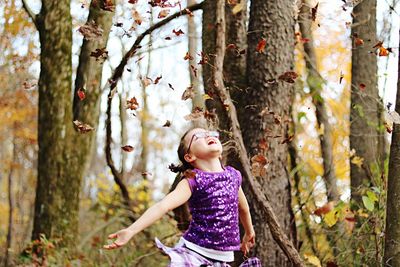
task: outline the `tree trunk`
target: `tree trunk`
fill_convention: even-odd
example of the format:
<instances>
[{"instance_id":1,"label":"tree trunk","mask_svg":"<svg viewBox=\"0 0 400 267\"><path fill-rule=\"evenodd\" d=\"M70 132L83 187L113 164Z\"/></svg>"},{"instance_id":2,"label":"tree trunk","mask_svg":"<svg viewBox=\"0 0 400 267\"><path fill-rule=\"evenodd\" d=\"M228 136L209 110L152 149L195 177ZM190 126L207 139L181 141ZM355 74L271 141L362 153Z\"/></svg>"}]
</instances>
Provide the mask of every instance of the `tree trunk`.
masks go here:
<instances>
[{"instance_id":1,"label":"tree trunk","mask_svg":"<svg viewBox=\"0 0 400 267\"><path fill-rule=\"evenodd\" d=\"M94 132L86 135L76 132L73 126L73 117L93 126L97 126L98 116L98 100L100 93L99 87L101 79L101 67L96 65L95 59L90 58L90 52L99 46L104 48L107 37L107 27L98 22L104 30L103 41L94 42L84 41L82 48L79 68L78 66L75 91L86 86L87 96L82 102L78 102L76 94L74 95L75 105L73 113L71 93L72 83L72 22L69 2L57 2L44 0L37 21L41 45L41 70L39 80L39 105L38 138L39 148L37 194L36 193L34 224L32 238L37 240L42 233L48 238L54 239L61 238L61 246L69 247L73 253L78 234L78 222L79 196L82 177L86 167L87 157L90 153ZM103 18L100 14L105 11L99 11L99 7L91 5L89 20L97 20L97 16L111 23L107 15Z\"/></svg>"},{"instance_id":2,"label":"tree trunk","mask_svg":"<svg viewBox=\"0 0 400 267\"><path fill-rule=\"evenodd\" d=\"M321 95L324 81L317 69L317 61L313 43L311 12L311 9L305 0L303 2L300 12L302 19L299 23L302 35L302 38L308 38L310 41L303 44L307 71L308 74L307 81L316 111L316 115L318 126L319 128L323 127L323 133L319 136L324 169L324 173L323 177L326 185L327 195L328 201L338 201L340 196L337 188L335 171L335 167L333 161L333 147L331 135L332 129L329 120L324 100Z\"/></svg>"},{"instance_id":3,"label":"tree trunk","mask_svg":"<svg viewBox=\"0 0 400 267\"><path fill-rule=\"evenodd\" d=\"M352 190L351 197L361 207L361 193L359 190L362 185L369 186L372 179L372 165L379 165L382 157L379 141L379 133L377 129L380 123L380 102L378 94L377 79L377 58L375 54L370 52L371 48L377 43L376 32L376 0L362 1L353 8L353 20L352 35L353 39L358 38L364 40L364 45L357 45L353 40L352 59L351 102L350 119L350 148L355 150L357 156L363 158L363 163L361 168L354 164L351 164L351 188Z\"/></svg>"},{"instance_id":4,"label":"tree trunk","mask_svg":"<svg viewBox=\"0 0 400 267\"><path fill-rule=\"evenodd\" d=\"M387 200L386 211L386 221L385 242L384 261L381 265L386 266L400 266L400 194L399 196L400 188L400 124L394 124L391 143L390 152L389 164ZM400 60L397 66L399 66L398 73L396 107L395 108L396 112L400 114Z\"/></svg>"},{"instance_id":5,"label":"tree trunk","mask_svg":"<svg viewBox=\"0 0 400 267\"><path fill-rule=\"evenodd\" d=\"M253 156L262 151L258 149L260 141L264 139L268 142L269 148L266 152L266 156L271 162L267 172L259 181L265 194L269 199L274 210L279 216L280 225L288 237L293 239L295 234L292 230L293 216L291 208L291 194L288 167L288 145L282 143L284 137L288 135L288 125L285 121L291 117L289 109L294 92L294 87L290 84L276 79L282 74L293 69L294 59L294 19L291 12L293 1L275 1L253 0L251 4L250 13L247 56L247 75L249 88L245 90L237 100L238 114L245 144L248 153ZM255 254L263 260L264 266L291 266L290 262L274 242L269 230L265 225L263 215L254 204L254 196L250 195L248 187L245 183L243 188L247 194L252 211L257 239L257 244L255 248ZM279 124L275 123L280 119L271 115L261 116L261 111L267 108L283 119ZM256 52L256 48L263 37L267 42L264 52ZM281 135L283 138L268 138L272 136Z\"/></svg>"}]
</instances>

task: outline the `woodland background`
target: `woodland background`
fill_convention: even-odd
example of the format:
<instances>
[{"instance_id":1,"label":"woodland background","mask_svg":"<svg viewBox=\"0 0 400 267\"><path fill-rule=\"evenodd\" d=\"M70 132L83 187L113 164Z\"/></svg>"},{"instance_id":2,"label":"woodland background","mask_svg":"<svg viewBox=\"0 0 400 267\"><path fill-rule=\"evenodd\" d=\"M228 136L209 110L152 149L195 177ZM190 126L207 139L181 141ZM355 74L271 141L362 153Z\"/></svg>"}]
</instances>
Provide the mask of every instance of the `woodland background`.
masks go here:
<instances>
[{"instance_id":1,"label":"woodland background","mask_svg":"<svg viewBox=\"0 0 400 267\"><path fill-rule=\"evenodd\" d=\"M154 236L171 246L178 240L189 219L185 207L167 216L134 238L128 246L114 251L104 251L102 247L108 234L130 224L148 207L167 193L176 176L167 170L169 164L178 162L176 151L181 134L190 127L208 124L219 130L227 147L225 161L243 172L243 186L251 207L257 243L252 252L267 266L400 266L400 128L400 97L396 100L398 88L399 9L398 0L302 0L232 0L200 1L134 0L124 1L104 0L40 1L0 0L0 121L2 125L0 136L0 263L5 266L165 266L169 260L154 247ZM235 267L243 259L238 253ZM277 220L282 230L274 227Z\"/></svg>"}]
</instances>

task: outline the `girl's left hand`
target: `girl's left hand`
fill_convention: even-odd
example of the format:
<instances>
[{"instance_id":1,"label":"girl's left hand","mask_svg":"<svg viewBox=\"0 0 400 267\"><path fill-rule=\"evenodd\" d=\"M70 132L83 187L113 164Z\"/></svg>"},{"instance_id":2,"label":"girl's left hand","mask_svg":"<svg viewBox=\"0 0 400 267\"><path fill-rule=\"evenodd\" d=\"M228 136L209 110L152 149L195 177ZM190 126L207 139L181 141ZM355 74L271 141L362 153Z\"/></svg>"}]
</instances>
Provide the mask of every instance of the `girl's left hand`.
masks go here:
<instances>
[{"instance_id":1,"label":"girl's left hand","mask_svg":"<svg viewBox=\"0 0 400 267\"><path fill-rule=\"evenodd\" d=\"M133 234L130 230L126 229L123 229L119 231L108 236L108 239L115 239L115 241L113 243L106 245L103 246L103 248L108 249L113 249L118 248L126 244L132 238Z\"/></svg>"},{"instance_id":2,"label":"girl's left hand","mask_svg":"<svg viewBox=\"0 0 400 267\"><path fill-rule=\"evenodd\" d=\"M241 245L241 251L246 255L253 246L254 246L255 242L255 233L253 232L251 233L245 233L245 235L243 237Z\"/></svg>"}]
</instances>

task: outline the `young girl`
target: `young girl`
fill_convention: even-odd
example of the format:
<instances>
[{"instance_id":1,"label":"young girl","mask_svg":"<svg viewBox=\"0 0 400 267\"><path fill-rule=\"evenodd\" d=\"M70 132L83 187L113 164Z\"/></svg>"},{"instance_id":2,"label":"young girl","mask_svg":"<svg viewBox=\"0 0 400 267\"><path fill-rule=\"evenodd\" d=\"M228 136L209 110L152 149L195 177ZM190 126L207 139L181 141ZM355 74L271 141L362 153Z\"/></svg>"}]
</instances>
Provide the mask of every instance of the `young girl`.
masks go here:
<instances>
[{"instance_id":1,"label":"young girl","mask_svg":"<svg viewBox=\"0 0 400 267\"><path fill-rule=\"evenodd\" d=\"M110 244L103 247L107 249L113 249L123 246L135 235L161 218L164 214L189 201L189 205L192 217L189 228L184 234L179 243L173 248L168 248L156 239L157 246L172 258L170 266L230 266L225 263L234 261L234 251L241 249L246 254L255 244L255 235L247 201L241 187L241 173L230 166L223 167L220 159L222 152L222 146L219 140L218 132L210 131L200 128L196 128L186 132L181 139L178 151L178 156L182 163L180 166L170 166L171 170L186 174L174 190L163 199L148 209L138 220L128 227L110 235L108 239L116 239ZM244 235L241 243L239 232L239 218L244 228Z\"/></svg>"}]
</instances>

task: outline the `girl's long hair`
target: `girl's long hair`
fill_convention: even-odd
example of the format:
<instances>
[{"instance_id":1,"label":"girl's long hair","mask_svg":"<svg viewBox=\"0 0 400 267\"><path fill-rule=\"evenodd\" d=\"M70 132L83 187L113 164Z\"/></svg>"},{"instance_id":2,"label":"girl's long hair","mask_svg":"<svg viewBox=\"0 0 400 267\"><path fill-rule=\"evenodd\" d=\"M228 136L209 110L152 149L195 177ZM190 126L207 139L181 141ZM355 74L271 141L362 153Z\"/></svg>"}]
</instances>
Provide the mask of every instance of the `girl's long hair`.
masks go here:
<instances>
[{"instance_id":1,"label":"girl's long hair","mask_svg":"<svg viewBox=\"0 0 400 267\"><path fill-rule=\"evenodd\" d=\"M178 148L177 153L178 153L178 157L181 162L179 165L171 164L170 163L169 168L172 172L177 173L183 174L186 170L193 169L193 167L190 163L186 161L184 157L187 152L187 148L184 140L188 133L194 129L196 128L191 128L185 132L181 138Z\"/></svg>"}]
</instances>

